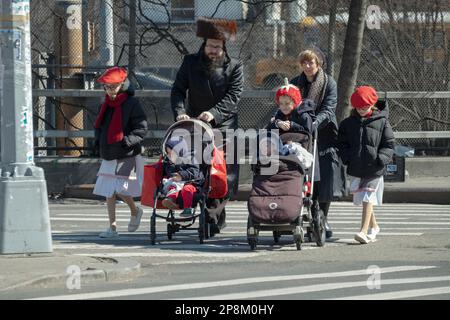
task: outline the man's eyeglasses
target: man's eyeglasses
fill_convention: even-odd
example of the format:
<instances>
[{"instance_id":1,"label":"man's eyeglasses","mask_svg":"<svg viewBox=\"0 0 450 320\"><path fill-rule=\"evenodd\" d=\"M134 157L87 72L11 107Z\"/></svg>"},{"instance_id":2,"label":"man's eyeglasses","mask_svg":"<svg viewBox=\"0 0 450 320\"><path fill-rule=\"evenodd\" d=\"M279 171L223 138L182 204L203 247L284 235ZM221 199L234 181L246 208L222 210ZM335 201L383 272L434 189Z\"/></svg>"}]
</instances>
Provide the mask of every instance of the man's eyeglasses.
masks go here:
<instances>
[{"instance_id":1,"label":"man's eyeglasses","mask_svg":"<svg viewBox=\"0 0 450 320\"><path fill-rule=\"evenodd\" d=\"M224 50L223 49L223 48L222 46L218 46L206 45L205 47L209 49L220 51Z\"/></svg>"}]
</instances>

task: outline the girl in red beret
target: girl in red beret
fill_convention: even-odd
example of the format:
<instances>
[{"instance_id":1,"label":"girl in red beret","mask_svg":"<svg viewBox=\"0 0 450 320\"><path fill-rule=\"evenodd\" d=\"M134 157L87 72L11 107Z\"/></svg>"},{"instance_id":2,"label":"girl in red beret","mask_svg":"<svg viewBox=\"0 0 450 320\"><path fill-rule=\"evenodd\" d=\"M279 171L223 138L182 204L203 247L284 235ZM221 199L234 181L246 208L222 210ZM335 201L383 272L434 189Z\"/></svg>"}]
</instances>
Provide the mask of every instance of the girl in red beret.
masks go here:
<instances>
[{"instance_id":1,"label":"girl in red beret","mask_svg":"<svg viewBox=\"0 0 450 320\"><path fill-rule=\"evenodd\" d=\"M129 232L137 231L144 209L135 205L133 198L141 195L144 162L140 155L142 150L142 143L147 131L147 123L146 116L139 102L134 96L134 91L130 88L127 78L127 72L124 68L114 67L109 69L96 80L102 84L106 93L104 101L94 125L95 131L95 147L102 159L97 179L93 193L98 195L105 196L109 218L109 228L98 236L105 238L112 238L118 236L116 221L116 196L120 198L129 206L131 215L128 227Z\"/></svg>"},{"instance_id":2,"label":"girl in red beret","mask_svg":"<svg viewBox=\"0 0 450 320\"><path fill-rule=\"evenodd\" d=\"M302 102L302 99L300 91L295 85L289 84L287 77L285 80L285 84L277 90L275 100L279 108L267 128L269 130L279 129L281 135L285 132L304 132L312 134L313 126L313 122L315 118L314 110L315 106L313 100L306 100Z\"/></svg>"},{"instance_id":3,"label":"girl in red beret","mask_svg":"<svg viewBox=\"0 0 450 320\"><path fill-rule=\"evenodd\" d=\"M353 238L362 244L366 244L374 240L380 229L376 221L373 206L382 204L382 199L384 186L383 177L386 165L390 162L394 151L394 135L388 119L388 107L385 101L379 100L374 88L367 86L362 86L357 88L350 98L353 110L350 116L340 123L338 135L339 154L343 162L347 167L347 172L352 178L350 190L353 194L353 204L363 206L361 229Z\"/></svg>"}]
</instances>

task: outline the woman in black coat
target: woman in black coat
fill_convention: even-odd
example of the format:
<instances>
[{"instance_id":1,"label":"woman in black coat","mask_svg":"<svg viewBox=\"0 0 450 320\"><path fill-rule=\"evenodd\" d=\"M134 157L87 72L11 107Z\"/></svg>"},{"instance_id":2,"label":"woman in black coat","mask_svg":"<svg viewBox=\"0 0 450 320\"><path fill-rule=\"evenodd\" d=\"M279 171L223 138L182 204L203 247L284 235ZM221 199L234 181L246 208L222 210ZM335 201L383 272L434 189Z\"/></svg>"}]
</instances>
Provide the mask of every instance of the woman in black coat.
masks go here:
<instances>
[{"instance_id":1,"label":"woman in black coat","mask_svg":"<svg viewBox=\"0 0 450 320\"><path fill-rule=\"evenodd\" d=\"M313 199L318 200L320 208L327 217L331 201L335 198L339 198L345 195L345 175L343 167L339 160L336 149L338 126L335 113L337 101L337 86L335 80L324 72L325 71L321 68L322 62L314 51L310 50L305 50L299 54L299 61L302 72L299 76L293 78L290 82L300 88L301 92L303 98L313 100L316 106L315 111L316 119L314 122L314 129L318 129L318 139L317 143L319 160L319 168L316 168L314 191ZM332 231L326 221L326 235L329 239L332 235Z\"/></svg>"},{"instance_id":2,"label":"woman in black coat","mask_svg":"<svg viewBox=\"0 0 450 320\"><path fill-rule=\"evenodd\" d=\"M133 197L139 197L141 193L143 174L143 160L140 155L142 150L142 143L147 131L147 123L146 116L139 102L134 96L134 91L127 87L127 73L124 68L114 67L107 70L97 81L103 84L106 92L105 100L102 105L98 116L94 125L95 129L95 146L98 151L102 161L93 193L106 197L106 201L110 224L109 228L99 236L103 238L111 238L119 236L116 230L116 216L115 212L116 196L118 196L129 206L131 215L128 227L129 233L137 230L144 210L134 204Z\"/></svg>"}]
</instances>

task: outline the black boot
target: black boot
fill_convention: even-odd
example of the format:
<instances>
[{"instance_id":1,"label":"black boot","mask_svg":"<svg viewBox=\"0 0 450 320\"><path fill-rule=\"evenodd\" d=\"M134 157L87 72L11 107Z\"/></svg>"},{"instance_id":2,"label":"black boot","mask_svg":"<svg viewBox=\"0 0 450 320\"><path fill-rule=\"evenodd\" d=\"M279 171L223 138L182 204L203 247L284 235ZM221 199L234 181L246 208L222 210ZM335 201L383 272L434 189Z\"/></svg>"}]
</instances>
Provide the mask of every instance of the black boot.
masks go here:
<instances>
[{"instance_id":1,"label":"black boot","mask_svg":"<svg viewBox=\"0 0 450 320\"><path fill-rule=\"evenodd\" d=\"M328 213L330 206L331 203L329 202L321 202L319 205L321 210L323 211L325 219L325 225L326 235L326 239L328 239L332 237L333 233L331 228L327 220Z\"/></svg>"}]
</instances>

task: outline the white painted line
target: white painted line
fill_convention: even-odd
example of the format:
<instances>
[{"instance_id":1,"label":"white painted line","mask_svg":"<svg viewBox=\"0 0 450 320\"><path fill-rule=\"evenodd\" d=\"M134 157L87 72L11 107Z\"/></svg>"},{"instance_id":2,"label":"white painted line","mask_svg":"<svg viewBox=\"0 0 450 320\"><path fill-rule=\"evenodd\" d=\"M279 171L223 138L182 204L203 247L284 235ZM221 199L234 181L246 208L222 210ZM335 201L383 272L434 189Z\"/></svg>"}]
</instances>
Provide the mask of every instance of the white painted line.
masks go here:
<instances>
[{"instance_id":1,"label":"white painted line","mask_svg":"<svg viewBox=\"0 0 450 320\"><path fill-rule=\"evenodd\" d=\"M354 282L346 282L323 284L318 284L305 286L301 286L278 289L260 290L235 293L218 295L214 295L195 297L186 297L179 300L227 300L250 299L288 295L333 290L346 288L359 287L367 287L367 281L356 281ZM447 281L450 281L450 276L443 276L439 277L433 277L413 278L397 279L381 280L381 286L393 284L402 284L423 283Z\"/></svg>"},{"instance_id":2,"label":"white painted line","mask_svg":"<svg viewBox=\"0 0 450 320\"><path fill-rule=\"evenodd\" d=\"M402 232L381 232L383 233L379 233L378 236L420 236L424 234L422 233ZM351 234L355 234L357 233L357 229L353 232L337 231L333 231L333 235L336 234L341 234L346 235Z\"/></svg>"},{"instance_id":3,"label":"white painted line","mask_svg":"<svg viewBox=\"0 0 450 320\"><path fill-rule=\"evenodd\" d=\"M380 223L386 222L386 224L393 225L450 225L450 221L419 221L409 221L405 222L401 221L392 221L398 218L393 219L385 218L381 218L376 220ZM75 217L77 218L61 217L53 217L49 219L52 221L74 221L82 223L83 222L107 222L109 221L107 217L101 218L84 218ZM362 222L359 220L334 220L330 219L330 224L359 224ZM229 219L226 224L246 224L248 220L242 219ZM116 222L128 222L129 219L116 218ZM149 223L151 219L142 219L140 223ZM166 221L163 219L158 219L161 221Z\"/></svg>"},{"instance_id":4,"label":"white painted line","mask_svg":"<svg viewBox=\"0 0 450 320\"><path fill-rule=\"evenodd\" d=\"M172 256L185 255L178 249L189 250L199 250L204 252L207 256L214 253L211 248L216 251L218 250L225 251L233 251L233 254L243 252L248 253L248 246L245 242L245 245L227 244L191 244L193 243L187 244L176 240L168 242L170 241L165 240L154 246L150 246L150 239L148 245L135 245L119 243L113 244L75 244L77 245L65 244L61 245L57 244L53 245L53 249L58 250L110 250L127 250L136 249L155 250L150 252L159 252L161 249L166 250L176 249L167 253ZM187 256L191 256L190 252ZM196 239L190 238L194 240Z\"/></svg>"},{"instance_id":5,"label":"white painted line","mask_svg":"<svg viewBox=\"0 0 450 320\"><path fill-rule=\"evenodd\" d=\"M218 252L194 252L190 253L184 252L173 253L165 252L129 252L111 253L97 254L93 255L92 253L80 254L74 254L78 256L112 257L110 258L119 257L190 257L194 258L199 257L222 258L243 258L254 257L268 254L268 252L262 251L257 251L255 252L226 252L222 253Z\"/></svg>"},{"instance_id":6,"label":"white painted line","mask_svg":"<svg viewBox=\"0 0 450 320\"><path fill-rule=\"evenodd\" d=\"M433 222L427 221L419 222L417 221L403 222L389 221L391 222L386 222L386 224L393 225L450 225L450 222L445 222L439 221ZM347 221L334 221L330 220L330 225L333 224L361 224L361 220ZM385 220L383 219L377 219L377 222L381 222L381 223Z\"/></svg>"},{"instance_id":7,"label":"white painted line","mask_svg":"<svg viewBox=\"0 0 450 320\"><path fill-rule=\"evenodd\" d=\"M450 227L383 227L382 230L381 234L386 230L418 230L422 231L429 230L450 230ZM340 228L336 230L337 232L341 230L355 230L355 228L353 227L338 227ZM334 231L336 229L333 229L333 233Z\"/></svg>"},{"instance_id":8,"label":"white painted line","mask_svg":"<svg viewBox=\"0 0 450 320\"><path fill-rule=\"evenodd\" d=\"M240 285L271 282L288 281L306 279L315 279L326 278L345 277L363 275L367 275L367 269L354 270L339 272L295 275L258 277L236 279L219 281L192 283L141 288L104 291L67 295L41 297L30 300L78 300L91 299L114 298L129 296L140 295L164 292L199 289ZM398 266L394 267L380 268L381 273L386 273L410 271L416 271L436 268L436 266ZM363 284L366 285L366 280Z\"/></svg>"},{"instance_id":9,"label":"white painted line","mask_svg":"<svg viewBox=\"0 0 450 320\"><path fill-rule=\"evenodd\" d=\"M360 295L344 297L328 299L329 300L380 300L397 299L401 299L426 296L433 295L450 294L450 285L445 287L439 287L423 289L405 290L388 292L386 293L377 293L366 295Z\"/></svg>"}]
</instances>

